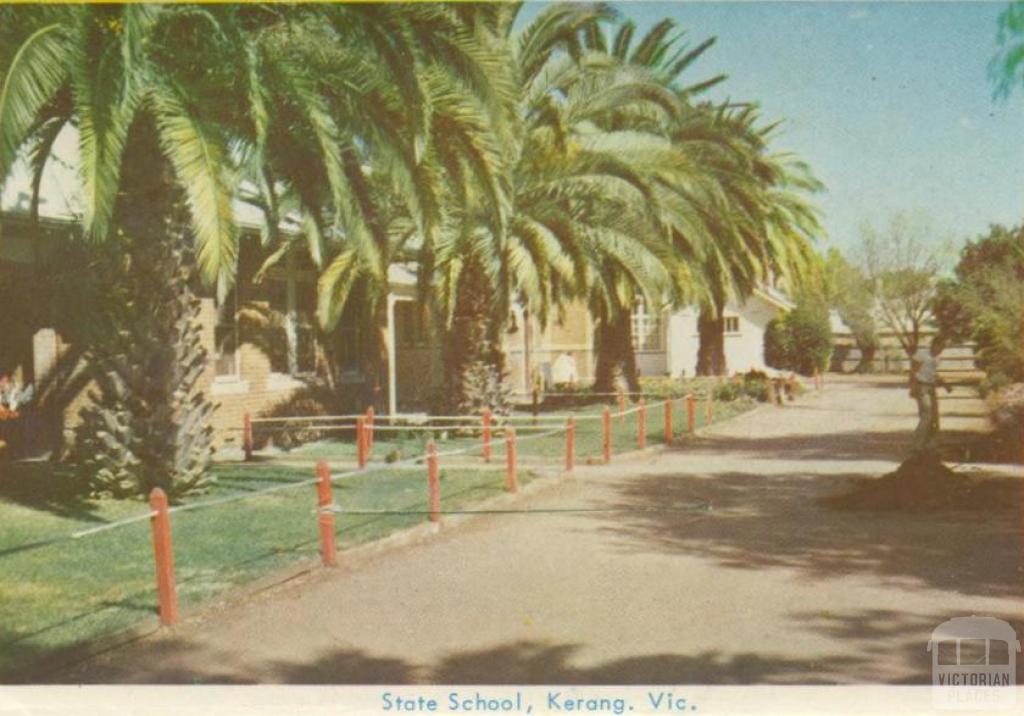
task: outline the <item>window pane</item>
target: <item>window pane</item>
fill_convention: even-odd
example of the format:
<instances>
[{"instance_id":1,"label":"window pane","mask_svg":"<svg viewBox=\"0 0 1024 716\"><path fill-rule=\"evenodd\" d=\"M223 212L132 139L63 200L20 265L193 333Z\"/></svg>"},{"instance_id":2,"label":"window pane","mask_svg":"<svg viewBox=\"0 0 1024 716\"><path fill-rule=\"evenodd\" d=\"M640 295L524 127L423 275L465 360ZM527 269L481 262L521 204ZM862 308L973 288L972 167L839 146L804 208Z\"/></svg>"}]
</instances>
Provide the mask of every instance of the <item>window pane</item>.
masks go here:
<instances>
[{"instance_id":1,"label":"window pane","mask_svg":"<svg viewBox=\"0 0 1024 716\"><path fill-rule=\"evenodd\" d=\"M986 643L984 639L965 639L961 641L960 656L960 665L981 665L985 664L986 656Z\"/></svg>"},{"instance_id":2,"label":"window pane","mask_svg":"<svg viewBox=\"0 0 1024 716\"><path fill-rule=\"evenodd\" d=\"M316 334L314 325L316 304L315 285L307 281L295 280L295 345L290 347L287 327L288 317L288 286L287 279L276 277L265 282L267 297L269 301L269 319L262 347L270 360L272 372L286 374L290 373L289 358L290 350L295 352L295 373L308 373L316 370Z\"/></svg>"},{"instance_id":3,"label":"window pane","mask_svg":"<svg viewBox=\"0 0 1024 716\"><path fill-rule=\"evenodd\" d=\"M237 347L237 332L234 325L221 324L215 327L215 352L214 359L216 376L229 376L236 375L237 371L236 351Z\"/></svg>"},{"instance_id":4,"label":"window pane","mask_svg":"<svg viewBox=\"0 0 1024 716\"><path fill-rule=\"evenodd\" d=\"M959 662L957 660L956 641L942 641L935 646L938 652L937 664L941 665L955 665Z\"/></svg>"},{"instance_id":5,"label":"window pane","mask_svg":"<svg viewBox=\"0 0 1024 716\"><path fill-rule=\"evenodd\" d=\"M989 643L989 664L994 665L1009 665L1010 661L1010 655L1008 642L996 639L992 639Z\"/></svg>"},{"instance_id":6,"label":"window pane","mask_svg":"<svg viewBox=\"0 0 1024 716\"><path fill-rule=\"evenodd\" d=\"M643 351L655 351L662 350L662 342L661 335L662 325L660 313L650 313L646 312L644 304L639 301L632 315L632 337L634 350Z\"/></svg>"}]
</instances>

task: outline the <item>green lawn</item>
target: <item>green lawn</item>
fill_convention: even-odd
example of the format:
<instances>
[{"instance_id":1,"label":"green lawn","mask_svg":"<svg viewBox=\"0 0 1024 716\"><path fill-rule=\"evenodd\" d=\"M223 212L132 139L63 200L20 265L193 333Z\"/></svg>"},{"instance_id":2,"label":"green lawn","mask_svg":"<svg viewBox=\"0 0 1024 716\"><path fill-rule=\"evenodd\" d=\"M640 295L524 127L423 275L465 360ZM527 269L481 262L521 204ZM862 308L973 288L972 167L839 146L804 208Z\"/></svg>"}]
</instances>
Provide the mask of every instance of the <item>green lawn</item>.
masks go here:
<instances>
[{"instance_id":1,"label":"green lawn","mask_svg":"<svg viewBox=\"0 0 1024 716\"><path fill-rule=\"evenodd\" d=\"M108 634L154 614L156 601L148 520L70 541L25 551L9 551L16 546L146 512L149 507L141 500L83 499L69 490L69 476L45 463L6 465L0 479L0 676L48 652ZM233 586L243 584L302 558L316 557L319 545L313 484L200 509L174 513L172 519L177 584L182 608L187 609ZM336 476L351 465L352 444L340 441L324 441L300 447L280 459L265 459L252 463L218 463L212 471L217 480L208 492L188 499L192 504L312 478L312 459L329 458ZM421 464L395 466L379 463L369 471L336 480L333 495L343 510L424 510L426 505L425 467ZM493 468L484 468L476 454L441 459L443 509L457 509L504 492L504 440L498 432L493 443ZM424 515L347 515L336 515L339 549L363 543L426 520ZM540 439L524 440L518 445L523 485L538 476L531 469L561 468L566 436L561 433ZM577 420L577 465L599 459L601 452L601 420ZM377 461L395 448L406 458L423 453L424 435L386 436L380 432L373 452ZM620 453L636 448L636 413L613 420L613 452ZM648 445L663 442L664 415L661 403L652 403L648 410ZM748 400L715 405L716 420L753 407ZM441 451L479 445L479 437L467 436L438 441ZM674 430L681 435L686 427L685 408L678 402L674 414ZM579 412L598 415L604 407L594 406ZM698 424L704 424L703 404L699 404ZM521 429L522 439L537 432Z\"/></svg>"},{"instance_id":2,"label":"green lawn","mask_svg":"<svg viewBox=\"0 0 1024 716\"><path fill-rule=\"evenodd\" d=\"M18 467L0 480L0 675L40 654L112 632L154 613L156 601L149 524L144 521L66 542L31 550L2 554L13 546L66 533L146 511L143 501L83 500L60 494L61 477L46 469ZM319 548L314 486L310 485L171 515L179 599L184 610L226 589L249 581L304 557L316 557ZM426 478L422 468L375 470L336 482L335 500L346 510L423 510L426 506ZM217 486L195 502L311 477L308 468L267 465L217 466ZM441 469L443 509L454 509L504 492L504 473L498 469ZM340 549L369 541L425 520L425 515L340 515L335 516ZM526 485L534 476L523 470L519 479Z\"/></svg>"}]
</instances>

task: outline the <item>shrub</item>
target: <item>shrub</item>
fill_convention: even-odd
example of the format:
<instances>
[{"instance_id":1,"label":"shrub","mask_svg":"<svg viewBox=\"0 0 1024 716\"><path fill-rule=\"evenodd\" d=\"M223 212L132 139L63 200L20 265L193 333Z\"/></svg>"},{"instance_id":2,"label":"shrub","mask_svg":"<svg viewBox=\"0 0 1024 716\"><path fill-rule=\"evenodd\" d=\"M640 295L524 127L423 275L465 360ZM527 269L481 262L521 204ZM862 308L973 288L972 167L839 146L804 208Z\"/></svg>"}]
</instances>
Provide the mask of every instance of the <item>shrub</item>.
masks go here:
<instances>
[{"instance_id":1,"label":"shrub","mask_svg":"<svg viewBox=\"0 0 1024 716\"><path fill-rule=\"evenodd\" d=\"M717 385L713 388L712 396L714 400L722 402L730 402L739 398L744 392L742 383L725 382Z\"/></svg>"},{"instance_id":2,"label":"shrub","mask_svg":"<svg viewBox=\"0 0 1024 716\"><path fill-rule=\"evenodd\" d=\"M751 370L737 376L741 393L760 402L770 402L772 395L771 380L765 372L757 370Z\"/></svg>"},{"instance_id":3,"label":"shrub","mask_svg":"<svg viewBox=\"0 0 1024 716\"><path fill-rule=\"evenodd\" d=\"M993 394L989 398L989 403L992 410L992 419L996 427L995 444L1001 443L1007 447L1004 459L1019 459L1024 445L1024 383L1014 383Z\"/></svg>"},{"instance_id":4,"label":"shrub","mask_svg":"<svg viewBox=\"0 0 1024 716\"><path fill-rule=\"evenodd\" d=\"M784 316L771 320L766 327L764 338L764 352L765 362L769 366L783 370L791 370L790 363L794 351L792 345L793 337L787 326Z\"/></svg>"},{"instance_id":5,"label":"shrub","mask_svg":"<svg viewBox=\"0 0 1024 716\"><path fill-rule=\"evenodd\" d=\"M1008 386L993 395L991 399L993 421L1001 429L1019 429L1024 423L1024 383L1016 383Z\"/></svg>"},{"instance_id":6,"label":"shrub","mask_svg":"<svg viewBox=\"0 0 1024 716\"><path fill-rule=\"evenodd\" d=\"M302 388L289 397L261 413L258 417L313 417L324 416L338 412L337 396L326 385L315 383ZM254 429L253 444L256 449L262 449L271 443L275 446L288 450L305 443L323 439L328 436L337 437L323 430L303 426L299 424L287 424L271 429Z\"/></svg>"},{"instance_id":7,"label":"shrub","mask_svg":"<svg viewBox=\"0 0 1024 716\"><path fill-rule=\"evenodd\" d=\"M772 320L767 326L764 339L764 353L767 364L775 368L792 371L805 375L812 375L815 371L822 372L827 370L833 347L833 339L827 311L814 306L800 305L780 318Z\"/></svg>"},{"instance_id":8,"label":"shrub","mask_svg":"<svg viewBox=\"0 0 1024 716\"><path fill-rule=\"evenodd\" d=\"M666 399L678 396L685 391L685 387L684 382L677 378L661 376L657 377L644 377L640 379L641 389L648 399Z\"/></svg>"}]
</instances>

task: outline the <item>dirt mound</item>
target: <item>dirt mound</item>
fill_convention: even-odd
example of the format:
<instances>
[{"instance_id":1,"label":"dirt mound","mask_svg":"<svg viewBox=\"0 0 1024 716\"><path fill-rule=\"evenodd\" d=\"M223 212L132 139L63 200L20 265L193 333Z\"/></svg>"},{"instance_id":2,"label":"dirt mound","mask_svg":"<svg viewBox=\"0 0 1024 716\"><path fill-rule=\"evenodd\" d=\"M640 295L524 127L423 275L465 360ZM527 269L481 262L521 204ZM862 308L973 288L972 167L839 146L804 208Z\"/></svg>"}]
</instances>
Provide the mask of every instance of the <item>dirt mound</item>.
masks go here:
<instances>
[{"instance_id":1,"label":"dirt mound","mask_svg":"<svg viewBox=\"0 0 1024 716\"><path fill-rule=\"evenodd\" d=\"M944 465L937 457L929 455L909 457L897 470L876 479L860 479L850 492L824 499L823 503L834 509L864 511L896 510L914 512L949 510L988 510L1011 509L1020 507L1022 496L1019 481L1000 479L977 479L958 474Z\"/></svg>"}]
</instances>

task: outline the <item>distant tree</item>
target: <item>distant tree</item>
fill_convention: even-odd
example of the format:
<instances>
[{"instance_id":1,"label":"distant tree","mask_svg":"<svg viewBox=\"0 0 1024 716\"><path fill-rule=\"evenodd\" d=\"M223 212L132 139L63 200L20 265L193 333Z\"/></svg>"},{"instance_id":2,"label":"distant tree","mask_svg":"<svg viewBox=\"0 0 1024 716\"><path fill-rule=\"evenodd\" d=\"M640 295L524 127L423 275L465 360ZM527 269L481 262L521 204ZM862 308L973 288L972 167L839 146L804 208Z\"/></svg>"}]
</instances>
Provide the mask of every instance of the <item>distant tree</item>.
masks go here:
<instances>
[{"instance_id":1,"label":"distant tree","mask_svg":"<svg viewBox=\"0 0 1024 716\"><path fill-rule=\"evenodd\" d=\"M988 374L989 384L996 386L1011 382L1024 381L1024 225L1008 229L1001 226L992 226L988 234L966 244L961 252L959 261L955 268L955 278L940 282L932 306L932 312L941 333L951 341L972 340L976 345L976 364Z\"/></svg>"},{"instance_id":2,"label":"distant tree","mask_svg":"<svg viewBox=\"0 0 1024 716\"><path fill-rule=\"evenodd\" d=\"M910 357L918 351L923 331L927 330L930 310L942 264L943 247L935 241L930 224L921 218L903 214L892 215L885 229L878 229L870 223L863 224L861 242L855 254L859 268L868 282L879 322L896 336L905 353Z\"/></svg>"},{"instance_id":3,"label":"distant tree","mask_svg":"<svg viewBox=\"0 0 1024 716\"><path fill-rule=\"evenodd\" d=\"M879 344L873 308L874 300L871 284L861 268L848 261L838 249L830 248L823 261L823 296L829 307L835 309L844 323L849 327L860 353L860 360L855 370L859 372L869 372L872 367L875 353Z\"/></svg>"}]
</instances>

